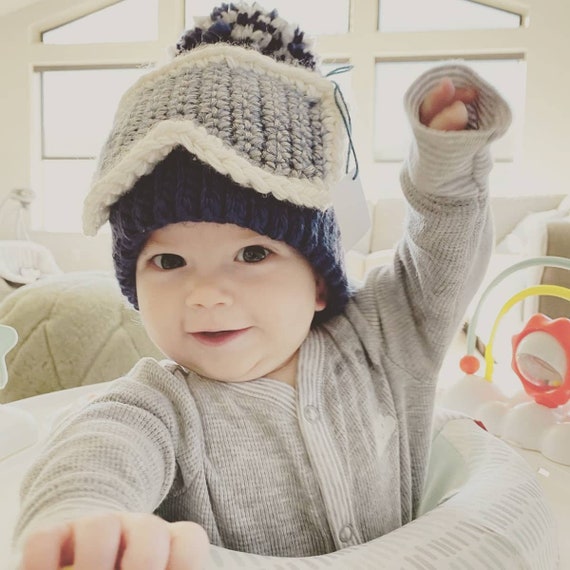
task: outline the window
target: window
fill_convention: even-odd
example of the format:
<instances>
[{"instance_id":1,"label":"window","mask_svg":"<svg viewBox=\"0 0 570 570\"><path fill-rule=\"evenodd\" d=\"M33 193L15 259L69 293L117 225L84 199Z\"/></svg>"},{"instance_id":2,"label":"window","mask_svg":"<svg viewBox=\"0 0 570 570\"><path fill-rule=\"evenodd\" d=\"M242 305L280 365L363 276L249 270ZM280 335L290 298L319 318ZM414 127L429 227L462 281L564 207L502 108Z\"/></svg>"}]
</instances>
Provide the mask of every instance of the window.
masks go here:
<instances>
[{"instance_id":1,"label":"window","mask_svg":"<svg viewBox=\"0 0 570 570\"><path fill-rule=\"evenodd\" d=\"M42 188L41 212L35 209L33 221L38 222L48 231L81 231L81 216L69 213L79 212L95 167L95 159L111 127L113 116L122 93L145 71L139 68L123 68L121 69L49 70L37 71L40 87L40 119L42 127L40 146L41 162L39 166L38 181Z\"/></svg>"},{"instance_id":2,"label":"window","mask_svg":"<svg viewBox=\"0 0 570 570\"><path fill-rule=\"evenodd\" d=\"M123 0L118 3L102 9L86 16L47 31L42 34L42 42L46 44L71 44L150 41L158 39L158 0Z\"/></svg>"},{"instance_id":3,"label":"window","mask_svg":"<svg viewBox=\"0 0 570 570\"><path fill-rule=\"evenodd\" d=\"M357 131L365 134L356 140L357 151L367 175L363 180L366 192L370 199L401 196L399 179L402 163L408 153L411 132L402 103L403 95L414 79L429 68L453 60L467 64L498 89L513 110L513 123L507 134L493 145L492 152L495 163L491 176L491 188L495 193L508 194L514 192L521 151L525 100L526 72L525 49L521 47L519 30L528 24L527 8L516 0L434 0L426 3L421 0L379 0L375 33L370 33L374 62L374 100L370 104L361 94L363 90L353 86L356 97L356 112L364 108L368 115L356 117ZM352 74L356 79L361 80L356 68ZM370 141L370 147L361 145L361 140ZM373 149L367 157L368 148Z\"/></svg>"},{"instance_id":4,"label":"window","mask_svg":"<svg viewBox=\"0 0 570 570\"><path fill-rule=\"evenodd\" d=\"M521 26L521 15L488 6L469 0L431 0L422 2L417 0L380 0L378 29L384 32L418 31L429 30L458 30L508 28L517 28Z\"/></svg>"}]
</instances>

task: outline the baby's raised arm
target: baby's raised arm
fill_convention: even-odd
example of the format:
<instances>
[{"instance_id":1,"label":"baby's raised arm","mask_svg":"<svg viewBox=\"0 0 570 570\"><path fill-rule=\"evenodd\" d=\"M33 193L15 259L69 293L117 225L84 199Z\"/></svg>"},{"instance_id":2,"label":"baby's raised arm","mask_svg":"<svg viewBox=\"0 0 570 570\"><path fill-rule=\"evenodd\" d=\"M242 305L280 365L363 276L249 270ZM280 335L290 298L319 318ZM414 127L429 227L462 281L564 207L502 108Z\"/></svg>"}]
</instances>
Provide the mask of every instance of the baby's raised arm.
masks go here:
<instances>
[{"instance_id":1,"label":"baby's raised arm","mask_svg":"<svg viewBox=\"0 0 570 570\"><path fill-rule=\"evenodd\" d=\"M414 135L409 155L403 166L400 177L401 187L407 202L404 232L396 247L393 262L371 270L363 287L354 297L358 319L363 317L380 336L371 333L367 350L385 360L389 359L422 384L433 386L446 349L485 273L493 242L492 221L489 203L489 175L493 163L489 146L505 133L511 121L509 106L497 90L467 66L457 63L434 67L417 78L404 95L404 106ZM415 393L409 390L406 399Z\"/></svg>"},{"instance_id":2,"label":"baby's raised arm","mask_svg":"<svg viewBox=\"0 0 570 570\"><path fill-rule=\"evenodd\" d=\"M21 570L59 570L62 566L73 565L73 570L114 570L120 566L121 570L197 570L202 569L208 554L208 539L203 527L191 522L181 522L169 523L151 514L110 512L77 519L71 522L48 525L30 534L24 544L22 555Z\"/></svg>"}]
</instances>

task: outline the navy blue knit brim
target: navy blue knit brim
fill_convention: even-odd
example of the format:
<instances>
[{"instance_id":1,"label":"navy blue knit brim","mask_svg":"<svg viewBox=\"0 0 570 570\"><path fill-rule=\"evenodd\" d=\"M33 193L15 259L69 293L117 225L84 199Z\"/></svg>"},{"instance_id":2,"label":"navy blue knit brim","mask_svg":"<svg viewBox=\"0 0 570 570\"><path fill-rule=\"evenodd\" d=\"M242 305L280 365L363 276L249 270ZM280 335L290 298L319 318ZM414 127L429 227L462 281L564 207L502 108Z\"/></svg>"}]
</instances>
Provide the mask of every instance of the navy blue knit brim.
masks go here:
<instances>
[{"instance_id":1,"label":"navy blue knit brim","mask_svg":"<svg viewBox=\"0 0 570 570\"><path fill-rule=\"evenodd\" d=\"M135 277L137 258L152 231L173 223L185 221L203 221L219 223L232 223L286 243L300 252L327 284L327 307L322 311L315 313L314 323L320 323L341 312L349 299L349 288L346 275L338 225L332 209L324 211L298 206L241 186L196 159L184 148L178 147L157 165L151 173L140 178L131 190L120 198L111 208L110 217L113 239L113 257L117 278L123 293L134 307L138 308Z\"/></svg>"}]
</instances>

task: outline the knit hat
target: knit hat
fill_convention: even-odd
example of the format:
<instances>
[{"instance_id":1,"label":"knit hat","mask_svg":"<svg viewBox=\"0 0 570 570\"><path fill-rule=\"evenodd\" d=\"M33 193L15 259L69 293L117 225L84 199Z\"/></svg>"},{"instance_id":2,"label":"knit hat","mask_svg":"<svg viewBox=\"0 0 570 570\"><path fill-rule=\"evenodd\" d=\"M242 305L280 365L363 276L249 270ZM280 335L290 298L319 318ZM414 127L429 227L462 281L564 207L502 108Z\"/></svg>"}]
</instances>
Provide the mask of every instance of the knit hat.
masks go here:
<instances>
[{"instance_id":1,"label":"knit hat","mask_svg":"<svg viewBox=\"0 0 570 570\"><path fill-rule=\"evenodd\" d=\"M184 221L205 221L236 224L292 246L303 255L327 284L327 309L315 314L315 322L321 322L343 310L349 296L339 230L331 204L331 190L344 174L347 139L343 119L335 101L334 85L317 71L317 62L303 33L278 16L277 11L266 12L257 4L223 4L180 38L172 60L142 77L122 96L110 134L102 150L92 186L84 204L84 232L91 236L109 219L113 236L113 257L118 281L125 296L138 309L135 278L137 257L152 231L169 224Z\"/></svg>"}]
</instances>

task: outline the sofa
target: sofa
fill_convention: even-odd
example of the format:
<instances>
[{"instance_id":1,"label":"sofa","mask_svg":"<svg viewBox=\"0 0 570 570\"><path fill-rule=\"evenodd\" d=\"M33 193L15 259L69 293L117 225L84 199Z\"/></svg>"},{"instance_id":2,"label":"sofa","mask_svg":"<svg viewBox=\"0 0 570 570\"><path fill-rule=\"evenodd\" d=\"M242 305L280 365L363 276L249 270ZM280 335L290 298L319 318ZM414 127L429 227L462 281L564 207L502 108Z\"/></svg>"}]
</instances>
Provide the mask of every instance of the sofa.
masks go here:
<instances>
[{"instance_id":1,"label":"sofa","mask_svg":"<svg viewBox=\"0 0 570 570\"><path fill-rule=\"evenodd\" d=\"M13 326L19 332L20 340L6 357L10 379L5 389L0 391L0 404L47 392L110 380L125 373L142 356L162 356L146 335L138 315L123 299L111 272L85 271L49 276L33 283L16 288L0 280L0 295L6 297L0 303L0 323ZM495 250L480 291L502 270L525 257L548 254L570 257L570 197L555 195L536 198L494 198L492 202L495 224ZM401 234L405 213L404 201L396 199L384 199L369 205L371 228L347 254L347 268L350 278L355 281L362 280L372 267L391 262L394 245ZM570 271L537 268L512 277L499 286L482 311L478 333L483 339L487 336L496 314L508 297L531 284L546 282L570 286ZM519 327L528 315L540 310L551 316L570 315L569 309L564 301L533 299L512 312L507 322L513 328ZM477 295L467 313L466 320L477 299ZM510 337L504 336L505 351ZM496 342L496 351L500 350L501 342Z\"/></svg>"},{"instance_id":2,"label":"sofa","mask_svg":"<svg viewBox=\"0 0 570 570\"><path fill-rule=\"evenodd\" d=\"M563 257L570 257L570 218L548 222L546 230L546 244L545 251L547 255ZM570 317L570 303L562 299L548 296L540 297L538 307L538 311L553 318L558 317ZM545 284L562 286L570 289L570 271L557 268L547 268L544 269L541 279L541 282Z\"/></svg>"},{"instance_id":3,"label":"sofa","mask_svg":"<svg viewBox=\"0 0 570 570\"><path fill-rule=\"evenodd\" d=\"M504 261L508 263L516 258L543 255L555 250L565 257L570 257L570 196L558 195L535 197L500 197L491 199L491 206L493 214L496 247L494 259L498 267L502 265L501 256L505 256ZM347 262L349 274L356 279L362 279L371 268L391 258L394 246L402 232L405 214L405 203L399 199L386 199L369 205L371 228L367 233L347 254Z\"/></svg>"}]
</instances>

